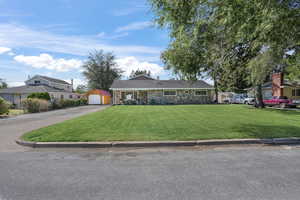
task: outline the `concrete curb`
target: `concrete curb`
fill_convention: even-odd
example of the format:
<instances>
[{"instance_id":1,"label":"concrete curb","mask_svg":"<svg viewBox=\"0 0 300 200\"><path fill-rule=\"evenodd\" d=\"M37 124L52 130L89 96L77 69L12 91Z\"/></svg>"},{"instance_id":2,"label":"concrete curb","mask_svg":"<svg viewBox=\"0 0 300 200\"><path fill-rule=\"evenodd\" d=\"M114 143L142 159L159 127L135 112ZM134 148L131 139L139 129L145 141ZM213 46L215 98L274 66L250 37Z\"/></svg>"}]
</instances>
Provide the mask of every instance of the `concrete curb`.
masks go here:
<instances>
[{"instance_id":1,"label":"concrete curb","mask_svg":"<svg viewBox=\"0 0 300 200\"><path fill-rule=\"evenodd\" d=\"M276 138L272 139L228 139L206 140L180 141L143 141L111 142L35 142L25 141L20 139L16 140L17 144L29 147L36 148L106 148L117 147L115 148L122 147L174 147L197 146L220 145L256 144L279 145L300 144L300 138Z\"/></svg>"}]
</instances>

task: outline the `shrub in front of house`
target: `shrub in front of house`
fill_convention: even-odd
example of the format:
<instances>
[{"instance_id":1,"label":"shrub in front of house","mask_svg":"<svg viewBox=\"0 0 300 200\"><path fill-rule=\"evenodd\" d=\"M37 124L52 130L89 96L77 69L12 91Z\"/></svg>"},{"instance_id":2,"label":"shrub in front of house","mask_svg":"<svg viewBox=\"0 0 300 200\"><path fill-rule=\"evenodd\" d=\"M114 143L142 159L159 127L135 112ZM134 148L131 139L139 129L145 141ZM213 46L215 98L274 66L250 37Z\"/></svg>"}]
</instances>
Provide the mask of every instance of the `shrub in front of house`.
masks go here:
<instances>
[{"instance_id":1,"label":"shrub in front of house","mask_svg":"<svg viewBox=\"0 0 300 200\"><path fill-rule=\"evenodd\" d=\"M49 101L51 99L50 96L48 92L38 92L36 93L31 93L30 96L29 94L27 98L34 99L41 99Z\"/></svg>"},{"instance_id":2,"label":"shrub in front of house","mask_svg":"<svg viewBox=\"0 0 300 200\"><path fill-rule=\"evenodd\" d=\"M41 99L33 98L29 98L22 101L22 105L25 110L30 113L44 112L49 110L49 102L45 100Z\"/></svg>"},{"instance_id":3,"label":"shrub in front of house","mask_svg":"<svg viewBox=\"0 0 300 200\"><path fill-rule=\"evenodd\" d=\"M151 99L149 103L151 105L158 105L158 103L155 99Z\"/></svg>"},{"instance_id":4,"label":"shrub in front of house","mask_svg":"<svg viewBox=\"0 0 300 200\"><path fill-rule=\"evenodd\" d=\"M81 105L87 105L88 104L88 100L85 98L81 98L80 100L79 98L80 104Z\"/></svg>"},{"instance_id":5,"label":"shrub in front of house","mask_svg":"<svg viewBox=\"0 0 300 200\"><path fill-rule=\"evenodd\" d=\"M53 99L51 102L51 108L52 110L61 109L62 107L61 101L57 99Z\"/></svg>"},{"instance_id":6,"label":"shrub in front of house","mask_svg":"<svg viewBox=\"0 0 300 200\"><path fill-rule=\"evenodd\" d=\"M4 99L0 97L0 115L4 114L8 114L9 112L10 103L4 100Z\"/></svg>"},{"instance_id":7,"label":"shrub in front of house","mask_svg":"<svg viewBox=\"0 0 300 200\"><path fill-rule=\"evenodd\" d=\"M124 105L135 105L138 103L134 100L125 100L123 101Z\"/></svg>"},{"instance_id":8,"label":"shrub in front of house","mask_svg":"<svg viewBox=\"0 0 300 200\"><path fill-rule=\"evenodd\" d=\"M74 107L78 106L87 105L87 99L85 99L81 98L83 99L78 99L72 100L74 99L58 100L53 100L52 103L51 108L54 109L59 109L63 108Z\"/></svg>"}]
</instances>

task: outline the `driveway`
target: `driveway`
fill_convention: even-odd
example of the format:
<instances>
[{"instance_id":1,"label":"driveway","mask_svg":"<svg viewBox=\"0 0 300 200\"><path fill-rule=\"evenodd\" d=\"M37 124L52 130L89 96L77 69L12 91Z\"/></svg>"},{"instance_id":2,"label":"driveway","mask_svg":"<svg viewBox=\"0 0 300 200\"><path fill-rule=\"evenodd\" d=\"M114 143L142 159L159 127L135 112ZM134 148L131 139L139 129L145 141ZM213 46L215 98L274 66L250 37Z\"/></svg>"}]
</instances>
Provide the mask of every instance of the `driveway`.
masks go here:
<instances>
[{"instance_id":1,"label":"driveway","mask_svg":"<svg viewBox=\"0 0 300 200\"><path fill-rule=\"evenodd\" d=\"M0 152L15 151L25 151L29 149L29 148L19 146L15 143L15 139L19 137L23 134L30 131L57 123L70 119L89 113L99 111L110 106L104 105L100 106L84 106L66 109L34 114L29 114L21 115L16 117L4 119L0 119Z\"/></svg>"}]
</instances>

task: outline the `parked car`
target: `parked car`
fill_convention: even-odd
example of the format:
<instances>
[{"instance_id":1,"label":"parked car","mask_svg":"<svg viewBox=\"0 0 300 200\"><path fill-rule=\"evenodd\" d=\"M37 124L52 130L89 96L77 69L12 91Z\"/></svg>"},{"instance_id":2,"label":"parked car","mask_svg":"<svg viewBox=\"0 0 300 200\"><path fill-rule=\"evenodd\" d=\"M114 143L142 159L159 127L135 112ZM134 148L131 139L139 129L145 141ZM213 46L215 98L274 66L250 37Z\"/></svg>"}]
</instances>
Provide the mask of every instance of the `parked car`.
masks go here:
<instances>
[{"instance_id":1,"label":"parked car","mask_svg":"<svg viewBox=\"0 0 300 200\"><path fill-rule=\"evenodd\" d=\"M231 103L238 104L243 104L244 102L244 98L245 100L246 96L245 94L234 94L231 100Z\"/></svg>"},{"instance_id":2,"label":"parked car","mask_svg":"<svg viewBox=\"0 0 300 200\"><path fill-rule=\"evenodd\" d=\"M297 105L300 105L300 100L293 100L293 103Z\"/></svg>"},{"instance_id":3,"label":"parked car","mask_svg":"<svg viewBox=\"0 0 300 200\"><path fill-rule=\"evenodd\" d=\"M246 97L245 99L244 97L243 104L253 105L255 102L255 98L253 97Z\"/></svg>"},{"instance_id":4,"label":"parked car","mask_svg":"<svg viewBox=\"0 0 300 200\"><path fill-rule=\"evenodd\" d=\"M265 105L270 106L278 106L282 108L289 107L296 107L296 103L295 105L292 100L285 96L273 96L272 98L268 99L264 99L263 101Z\"/></svg>"},{"instance_id":5,"label":"parked car","mask_svg":"<svg viewBox=\"0 0 300 200\"><path fill-rule=\"evenodd\" d=\"M230 103L238 104L242 104L244 102L244 98L242 97L234 97L233 99L232 97L232 102Z\"/></svg>"}]
</instances>

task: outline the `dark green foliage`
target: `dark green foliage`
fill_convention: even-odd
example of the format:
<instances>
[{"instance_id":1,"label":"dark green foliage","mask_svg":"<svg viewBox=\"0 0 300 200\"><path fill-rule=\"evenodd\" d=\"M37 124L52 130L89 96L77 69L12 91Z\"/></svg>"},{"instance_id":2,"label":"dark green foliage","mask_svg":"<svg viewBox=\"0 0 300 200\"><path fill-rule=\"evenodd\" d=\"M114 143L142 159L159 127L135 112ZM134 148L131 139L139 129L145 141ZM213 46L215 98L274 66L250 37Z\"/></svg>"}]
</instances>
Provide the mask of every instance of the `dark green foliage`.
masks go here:
<instances>
[{"instance_id":1,"label":"dark green foliage","mask_svg":"<svg viewBox=\"0 0 300 200\"><path fill-rule=\"evenodd\" d=\"M158 103L155 99L151 99L149 103L151 105L157 105Z\"/></svg>"},{"instance_id":2,"label":"dark green foliage","mask_svg":"<svg viewBox=\"0 0 300 200\"><path fill-rule=\"evenodd\" d=\"M0 89L3 89L8 87L7 83L2 79L0 77Z\"/></svg>"},{"instance_id":3,"label":"dark green foliage","mask_svg":"<svg viewBox=\"0 0 300 200\"><path fill-rule=\"evenodd\" d=\"M137 69L137 70L134 71L133 69L130 75L129 78L129 79L133 78L139 75L145 75L151 77L151 71Z\"/></svg>"},{"instance_id":4,"label":"dark green foliage","mask_svg":"<svg viewBox=\"0 0 300 200\"><path fill-rule=\"evenodd\" d=\"M124 103L124 105L135 105L138 103L134 100L125 100Z\"/></svg>"},{"instance_id":5,"label":"dark green foliage","mask_svg":"<svg viewBox=\"0 0 300 200\"><path fill-rule=\"evenodd\" d=\"M8 114L9 112L10 104L2 98L0 96L0 115L4 114Z\"/></svg>"},{"instance_id":6,"label":"dark green foliage","mask_svg":"<svg viewBox=\"0 0 300 200\"><path fill-rule=\"evenodd\" d=\"M299 0L289 0L285 1L269 0L254 0L250 1L232 0L213 0L209 1L203 0L149 0L152 6L152 9L157 16L156 21L160 26L168 28L172 39L168 48L162 55L163 60L167 68L189 79L194 79L201 75L209 75L214 82L217 94L217 90L241 90L250 86L257 86L257 100L262 104L261 99L258 98L261 94L260 86L273 71L285 71L289 73L289 77L298 77L297 56L299 62L300 28L300 5ZM294 52L293 56L289 56L287 52Z\"/></svg>"},{"instance_id":7,"label":"dark green foliage","mask_svg":"<svg viewBox=\"0 0 300 200\"><path fill-rule=\"evenodd\" d=\"M118 68L116 63L115 62L115 56L111 53L105 53L101 50L102 51L96 51L88 56L88 60L85 62L83 66L84 70L83 74L86 78L88 80L88 84L89 88L94 89L100 89L107 90L107 92L115 79L119 79L121 77L122 71Z\"/></svg>"},{"instance_id":8,"label":"dark green foliage","mask_svg":"<svg viewBox=\"0 0 300 200\"><path fill-rule=\"evenodd\" d=\"M77 99L75 100L71 99L61 100L57 101L59 100L54 100L51 105L52 109L59 109L63 108L74 107L78 106L87 105L87 99L81 98L82 99Z\"/></svg>"},{"instance_id":9,"label":"dark green foliage","mask_svg":"<svg viewBox=\"0 0 300 200\"><path fill-rule=\"evenodd\" d=\"M49 100L47 101L51 100L50 96L48 92L44 92L40 93L31 93L30 96L29 94L27 98L33 98L40 99Z\"/></svg>"},{"instance_id":10,"label":"dark green foliage","mask_svg":"<svg viewBox=\"0 0 300 200\"><path fill-rule=\"evenodd\" d=\"M88 91L88 87L84 85L78 85L75 90L76 93L82 94L87 92Z\"/></svg>"}]
</instances>

